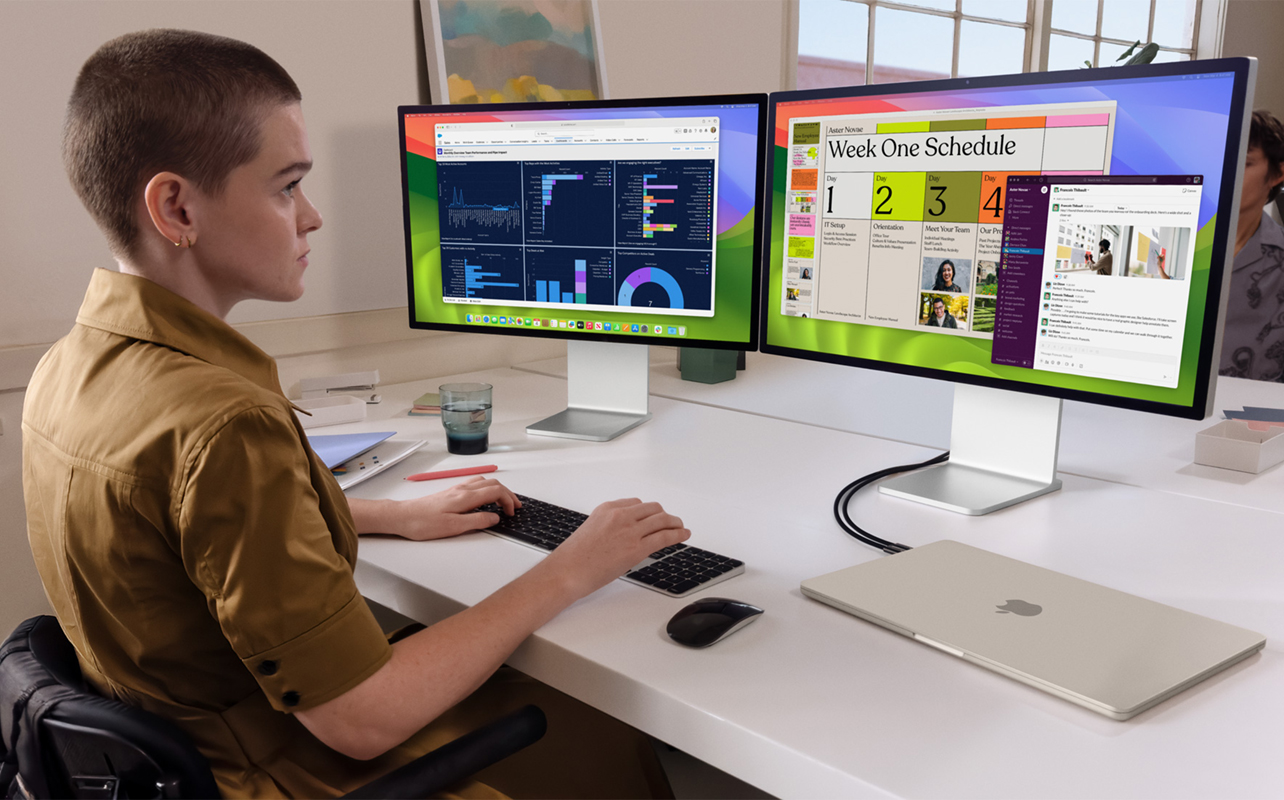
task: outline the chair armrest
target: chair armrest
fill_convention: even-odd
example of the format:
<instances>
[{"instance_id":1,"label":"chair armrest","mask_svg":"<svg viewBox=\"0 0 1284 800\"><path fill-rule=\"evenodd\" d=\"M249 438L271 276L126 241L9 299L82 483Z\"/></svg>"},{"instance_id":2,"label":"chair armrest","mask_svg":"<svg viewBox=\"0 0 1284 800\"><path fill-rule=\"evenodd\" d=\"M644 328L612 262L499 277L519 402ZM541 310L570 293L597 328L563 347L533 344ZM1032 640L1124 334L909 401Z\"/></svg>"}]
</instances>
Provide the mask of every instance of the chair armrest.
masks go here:
<instances>
[{"instance_id":1,"label":"chair armrest","mask_svg":"<svg viewBox=\"0 0 1284 800\"><path fill-rule=\"evenodd\" d=\"M455 740L382 777L375 780L346 795L345 798L422 798L430 796L525 748L542 738L547 728L546 716L537 706L527 705Z\"/></svg>"}]
</instances>

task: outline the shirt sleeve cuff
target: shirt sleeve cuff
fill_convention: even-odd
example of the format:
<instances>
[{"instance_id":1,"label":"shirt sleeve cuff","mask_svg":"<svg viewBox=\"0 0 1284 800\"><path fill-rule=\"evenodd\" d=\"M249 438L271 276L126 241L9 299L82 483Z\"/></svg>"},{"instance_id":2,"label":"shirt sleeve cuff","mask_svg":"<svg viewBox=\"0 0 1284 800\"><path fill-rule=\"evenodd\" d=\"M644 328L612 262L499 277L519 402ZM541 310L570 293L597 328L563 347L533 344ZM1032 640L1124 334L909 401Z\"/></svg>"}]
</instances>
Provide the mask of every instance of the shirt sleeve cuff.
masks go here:
<instances>
[{"instance_id":1,"label":"shirt sleeve cuff","mask_svg":"<svg viewBox=\"0 0 1284 800\"><path fill-rule=\"evenodd\" d=\"M346 693L379 670L392 656L391 646L361 595L357 592L338 612L317 626L290 641L241 660L258 682L273 707L279 711L294 712L310 709Z\"/></svg>"}]
</instances>

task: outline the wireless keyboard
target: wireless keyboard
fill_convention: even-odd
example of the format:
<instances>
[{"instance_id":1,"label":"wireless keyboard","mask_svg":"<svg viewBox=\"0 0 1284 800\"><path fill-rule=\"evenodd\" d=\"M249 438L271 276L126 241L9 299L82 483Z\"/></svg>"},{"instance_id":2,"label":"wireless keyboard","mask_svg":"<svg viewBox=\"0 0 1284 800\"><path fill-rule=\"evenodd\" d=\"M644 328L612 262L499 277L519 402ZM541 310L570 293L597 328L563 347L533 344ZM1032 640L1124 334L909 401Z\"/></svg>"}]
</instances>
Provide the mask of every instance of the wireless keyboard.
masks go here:
<instances>
[{"instance_id":1,"label":"wireless keyboard","mask_svg":"<svg viewBox=\"0 0 1284 800\"><path fill-rule=\"evenodd\" d=\"M620 579L674 597L683 597L744 573L744 562L681 543L657 550ZM501 521L486 532L547 552L556 548L587 519L588 515L518 494L522 504L513 516L507 516L497 504L489 504L478 509L498 513Z\"/></svg>"}]
</instances>

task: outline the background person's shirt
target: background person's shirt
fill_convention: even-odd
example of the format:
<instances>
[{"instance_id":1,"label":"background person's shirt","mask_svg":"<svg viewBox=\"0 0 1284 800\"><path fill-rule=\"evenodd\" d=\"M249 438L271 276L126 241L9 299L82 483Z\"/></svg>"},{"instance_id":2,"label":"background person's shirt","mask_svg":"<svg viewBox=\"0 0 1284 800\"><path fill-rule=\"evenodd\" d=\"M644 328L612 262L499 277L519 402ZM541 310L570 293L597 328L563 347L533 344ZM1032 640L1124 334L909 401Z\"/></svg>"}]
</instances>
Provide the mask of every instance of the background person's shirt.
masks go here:
<instances>
[{"instance_id":1,"label":"background person's shirt","mask_svg":"<svg viewBox=\"0 0 1284 800\"><path fill-rule=\"evenodd\" d=\"M1099 275L1111 275L1113 271L1113 258L1112 253L1106 252L1101 257L1094 268Z\"/></svg>"},{"instance_id":2,"label":"background person's shirt","mask_svg":"<svg viewBox=\"0 0 1284 800\"><path fill-rule=\"evenodd\" d=\"M1220 375L1270 381L1284 381L1284 230L1269 215L1263 214L1259 228L1235 257L1231 277L1219 370Z\"/></svg>"}]
</instances>

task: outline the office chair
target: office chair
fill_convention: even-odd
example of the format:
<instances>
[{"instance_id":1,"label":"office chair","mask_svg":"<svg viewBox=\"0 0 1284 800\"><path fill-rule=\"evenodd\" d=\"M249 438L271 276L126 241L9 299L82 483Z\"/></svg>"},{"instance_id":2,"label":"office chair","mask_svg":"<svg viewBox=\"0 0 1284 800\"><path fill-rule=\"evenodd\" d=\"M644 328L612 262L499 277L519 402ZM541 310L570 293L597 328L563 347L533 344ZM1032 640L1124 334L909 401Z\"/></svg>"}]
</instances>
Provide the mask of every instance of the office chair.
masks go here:
<instances>
[{"instance_id":1,"label":"office chair","mask_svg":"<svg viewBox=\"0 0 1284 800\"><path fill-rule=\"evenodd\" d=\"M94 694L82 678L76 654L54 616L39 616L24 621L0 647L0 797L71 798L177 798L221 796L207 761L181 729L154 714ZM530 704L456 740L348 794L349 798L394 798L427 797L538 741L546 731L545 715Z\"/></svg>"}]
</instances>

